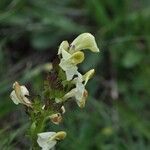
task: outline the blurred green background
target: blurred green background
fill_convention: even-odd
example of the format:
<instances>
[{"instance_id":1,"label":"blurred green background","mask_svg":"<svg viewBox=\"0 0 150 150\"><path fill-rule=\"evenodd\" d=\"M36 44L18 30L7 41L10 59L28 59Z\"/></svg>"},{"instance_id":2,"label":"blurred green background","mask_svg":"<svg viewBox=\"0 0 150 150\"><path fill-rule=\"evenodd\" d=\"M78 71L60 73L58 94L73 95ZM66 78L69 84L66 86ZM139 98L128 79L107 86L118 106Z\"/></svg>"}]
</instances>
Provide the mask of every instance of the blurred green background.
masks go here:
<instances>
[{"instance_id":1,"label":"blurred green background","mask_svg":"<svg viewBox=\"0 0 150 150\"><path fill-rule=\"evenodd\" d=\"M62 40L67 40L71 42L78 34L85 32L89 32L94 35L101 51L99 54L94 54L86 50L86 59L84 63L80 65L80 71L84 72L92 68L96 68L96 74L93 80L90 81L87 88L89 92L89 96L87 104L84 109L80 109L74 103L66 107L66 112L63 122L60 127L48 125L47 128L52 131L66 130L68 134L67 138L62 142L58 143L57 149L66 150L150 150L150 121L150 105L149 101L150 95L150 4L150 0L60 0L0 0L0 150L25 150L29 149L30 144L25 134L28 120L22 105L17 106L10 100L9 95L12 89L12 83L17 80L21 83L26 85L32 93L40 93L43 88L43 80L46 75L44 68L44 64L52 61L56 56L58 47Z\"/></svg>"}]
</instances>

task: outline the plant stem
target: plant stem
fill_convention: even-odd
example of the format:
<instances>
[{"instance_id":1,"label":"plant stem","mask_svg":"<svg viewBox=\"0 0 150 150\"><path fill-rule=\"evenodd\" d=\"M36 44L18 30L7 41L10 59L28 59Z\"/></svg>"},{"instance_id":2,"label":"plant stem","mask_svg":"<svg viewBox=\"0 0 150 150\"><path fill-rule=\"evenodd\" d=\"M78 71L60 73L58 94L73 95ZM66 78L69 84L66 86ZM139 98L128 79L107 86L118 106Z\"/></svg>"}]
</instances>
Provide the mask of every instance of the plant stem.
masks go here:
<instances>
[{"instance_id":1,"label":"plant stem","mask_svg":"<svg viewBox=\"0 0 150 150\"><path fill-rule=\"evenodd\" d=\"M38 146L37 139L37 137L38 139L37 134L42 132L44 128L45 122L44 116L43 118L36 122L35 127L35 128L30 130L32 130L31 136L32 144L32 150L40 150L40 147Z\"/></svg>"}]
</instances>

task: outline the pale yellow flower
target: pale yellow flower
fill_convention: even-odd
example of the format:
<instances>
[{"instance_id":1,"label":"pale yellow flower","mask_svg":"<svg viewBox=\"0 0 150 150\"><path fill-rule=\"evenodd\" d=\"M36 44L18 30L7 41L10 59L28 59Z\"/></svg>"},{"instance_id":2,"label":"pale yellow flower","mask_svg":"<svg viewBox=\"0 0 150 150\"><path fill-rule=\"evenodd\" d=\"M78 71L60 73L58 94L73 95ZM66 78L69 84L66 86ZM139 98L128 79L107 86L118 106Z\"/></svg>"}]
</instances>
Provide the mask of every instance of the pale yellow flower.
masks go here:
<instances>
[{"instance_id":1,"label":"pale yellow flower","mask_svg":"<svg viewBox=\"0 0 150 150\"><path fill-rule=\"evenodd\" d=\"M53 147L54 149L54 147L57 143L57 141L62 140L66 137L66 132L62 131L58 132L57 133L55 132L47 132L39 133L38 136L37 142L42 149L43 150L51 150Z\"/></svg>"},{"instance_id":2,"label":"pale yellow flower","mask_svg":"<svg viewBox=\"0 0 150 150\"><path fill-rule=\"evenodd\" d=\"M87 101L88 94L87 89L86 91L85 87L88 81L93 75L95 71L93 70L95 69L92 69L90 70L86 73L83 75L82 75L78 72L77 76L79 77L74 78L72 82L77 86L71 90L66 94L65 95L62 99L62 101L65 101L70 98L73 97L75 98L76 102L80 108L83 108L85 105L86 99Z\"/></svg>"},{"instance_id":3,"label":"pale yellow flower","mask_svg":"<svg viewBox=\"0 0 150 150\"><path fill-rule=\"evenodd\" d=\"M18 105L20 103L21 103L29 107L30 106L31 108L31 104L30 100L25 96L29 96L29 92L25 86L24 85L20 86L18 82L15 82L13 85L13 89L15 89L11 92L10 97L15 104Z\"/></svg>"},{"instance_id":4,"label":"pale yellow flower","mask_svg":"<svg viewBox=\"0 0 150 150\"><path fill-rule=\"evenodd\" d=\"M76 86L75 88L74 88L66 94L63 98L64 102L65 101L70 98L73 97L74 97L79 107L81 107L81 104L85 103L82 101L85 101L84 93L86 90L85 89L85 85L83 83L83 79L81 74L79 73L78 72L78 77L77 77L73 80Z\"/></svg>"},{"instance_id":5,"label":"pale yellow flower","mask_svg":"<svg viewBox=\"0 0 150 150\"><path fill-rule=\"evenodd\" d=\"M84 53L79 51L80 52L77 52L72 55L66 51L64 50L62 50L62 58L59 65L65 72L66 73L66 77L68 81L72 79L74 75L75 75L79 72L77 71L78 69L77 64L81 63L84 59Z\"/></svg>"},{"instance_id":6,"label":"pale yellow flower","mask_svg":"<svg viewBox=\"0 0 150 150\"><path fill-rule=\"evenodd\" d=\"M78 74L78 69L77 65L82 62L83 62L84 58L84 53L80 50L88 49L92 51L93 52L99 52L99 50L96 43L95 39L93 35L89 33L82 33L84 34L80 34L69 46L69 43L67 41L63 41L60 45L58 52L58 55L61 55L62 57L60 61L60 62L59 66L65 71L67 80L72 80L73 76ZM84 81L87 82L87 81L88 80Z\"/></svg>"}]
</instances>

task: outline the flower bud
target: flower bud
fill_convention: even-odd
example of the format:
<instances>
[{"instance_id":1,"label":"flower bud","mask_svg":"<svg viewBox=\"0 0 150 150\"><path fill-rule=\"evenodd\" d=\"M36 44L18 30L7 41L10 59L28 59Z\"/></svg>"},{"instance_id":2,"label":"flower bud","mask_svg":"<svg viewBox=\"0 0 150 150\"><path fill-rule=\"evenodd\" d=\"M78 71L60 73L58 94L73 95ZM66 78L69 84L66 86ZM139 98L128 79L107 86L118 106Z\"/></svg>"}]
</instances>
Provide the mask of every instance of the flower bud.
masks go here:
<instances>
[{"instance_id":1,"label":"flower bud","mask_svg":"<svg viewBox=\"0 0 150 150\"><path fill-rule=\"evenodd\" d=\"M55 113L57 114L52 114L50 117L50 118L53 123L58 125L62 120L62 117L60 113Z\"/></svg>"},{"instance_id":2,"label":"flower bud","mask_svg":"<svg viewBox=\"0 0 150 150\"><path fill-rule=\"evenodd\" d=\"M90 70L86 73L83 75L83 80L85 81L84 85L86 85L89 79L92 78L95 72L95 71L96 70L92 69Z\"/></svg>"}]
</instances>

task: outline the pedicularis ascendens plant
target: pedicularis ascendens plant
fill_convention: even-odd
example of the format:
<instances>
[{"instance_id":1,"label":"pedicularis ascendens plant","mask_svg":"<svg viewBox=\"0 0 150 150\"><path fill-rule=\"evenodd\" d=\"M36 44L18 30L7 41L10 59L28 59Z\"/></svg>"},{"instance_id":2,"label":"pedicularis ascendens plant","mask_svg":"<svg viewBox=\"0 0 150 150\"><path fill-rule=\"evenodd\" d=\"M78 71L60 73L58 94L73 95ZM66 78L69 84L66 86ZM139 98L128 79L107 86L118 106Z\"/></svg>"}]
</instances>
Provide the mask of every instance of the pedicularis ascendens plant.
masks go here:
<instances>
[{"instance_id":1,"label":"pedicularis ascendens plant","mask_svg":"<svg viewBox=\"0 0 150 150\"><path fill-rule=\"evenodd\" d=\"M77 104L82 109L85 105L88 93L85 87L88 81L94 74L94 69L90 70L83 75L78 71L78 65L84 61L84 54L82 50L88 49L94 52L99 52L94 36L89 33L80 34L70 45L67 41L63 41L60 45L58 51L58 59L53 61L53 67L44 83L44 89L41 97L37 96L31 98L27 89L24 85L20 85L17 81L13 85L13 90L10 95L11 99L16 104L22 103L27 109L27 113L31 122L31 125L28 134L30 136L32 144L32 149L35 150L42 148L42 150L48 150L53 149L57 142L58 141L63 140L66 136L66 132L62 131L56 132L44 132L45 125L48 121L46 120L51 120L51 123L58 124L62 121L62 117L65 112L64 104L71 100L75 100Z\"/></svg>"}]
</instances>

